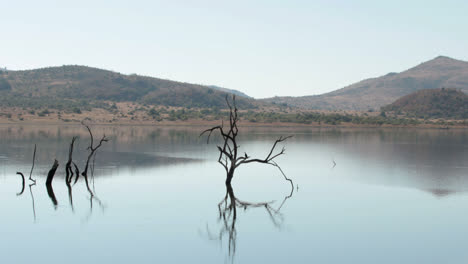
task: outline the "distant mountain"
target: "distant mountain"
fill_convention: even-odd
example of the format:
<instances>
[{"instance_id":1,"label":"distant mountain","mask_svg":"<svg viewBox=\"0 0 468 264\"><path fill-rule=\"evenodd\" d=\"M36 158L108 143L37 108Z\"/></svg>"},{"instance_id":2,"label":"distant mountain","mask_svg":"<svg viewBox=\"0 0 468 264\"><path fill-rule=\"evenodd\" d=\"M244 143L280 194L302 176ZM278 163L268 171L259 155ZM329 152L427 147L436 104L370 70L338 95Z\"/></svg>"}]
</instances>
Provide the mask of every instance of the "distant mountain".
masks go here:
<instances>
[{"instance_id":1,"label":"distant mountain","mask_svg":"<svg viewBox=\"0 0 468 264\"><path fill-rule=\"evenodd\" d=\"M124 101L171 106L196 107L225 107L225 96L232 93L236 94L240 93L233 90L222 90L200 85L193 84L136 75L126 75L115 72L83 66L64 66L31 70L0 72L0 105L13 106L25 106L47 102L59 102L63 100L109 101L114 102ZM247 97L241 97L237 100L239 107L246 108L256 107L256 101Z\"/></svg>"},{"instance_id":2,"label":"distant mountain","mask_svg":"<svg viewBox=\"0 0 468 264\"><path fill-rule=\"evenodd\" d=\"M362 110L377 109L390 103L403 96L422 89L449 88L456 88L468 93L468 62L457 60L442 56L421 64L415 67L400 73L390 73L381 77L368 79L332 92L315 96L291 97L277 97L264 99L264 101L310 109L335 110Z\"/></svg>"},{"instance_id":3,"label":"distant mountain","mask_svg":"<svg viewBox=\"0 0 468 264\"><path fill-rule=\"evenodd\" d=\"M403 113L411 116L423 118L440 118L463 119L468 118L468 95L460 91L453 89L447 89L443 88L441 89L427 89L418 91L402 97L393 103L382 108L382 111L391 111L399 113Z\"/></svg>"},{"instance_id":4,"label":"distant mountain","mask_svg":"<svg viewBox=\"0 0 468 264\"><path fill-rule=\"evenodd\" d=\"M240 91L232 89L225 88L213 85L209 85L208 87L221 91L228 93L234 94L234 95L246 98L248 98L252 99L253 98L244 93Z\"/></svg>"}]
</instances>

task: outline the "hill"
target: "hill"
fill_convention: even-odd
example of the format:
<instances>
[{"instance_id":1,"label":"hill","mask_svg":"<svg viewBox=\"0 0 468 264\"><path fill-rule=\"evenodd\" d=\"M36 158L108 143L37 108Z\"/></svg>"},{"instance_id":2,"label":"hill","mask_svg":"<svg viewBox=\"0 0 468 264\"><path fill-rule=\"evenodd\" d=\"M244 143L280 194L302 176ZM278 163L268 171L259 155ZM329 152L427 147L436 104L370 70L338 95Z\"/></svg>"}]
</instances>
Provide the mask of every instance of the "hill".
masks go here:
<instances>
[{"instance_id":1,"label":"hill","mask_svg":"<svg viewBox=\"0 0 468 264\"><path fill-rule=\"evenodd\" d=\"M468 118L468 95L460 91L453 89L447 89L443 88L441 89L431 89L421 90L405 96L397 100L393 103L382 108L382 111L392 111L396 113L403 113L409 116L423 118L435 118L458 119L464 119Z\"/></svg>"},{"instance_id":2,"label":"hill","mask_svg":"<svg viewBox=\"0 0 468 264\"><path fill-rule=\"evenodd\" d=\"M248 98L253 99L253 98L242 92L237 90L231 89L226 88L213 85L210 85L207 87L228 93L233 94L240 97Z\"/></svg>"},{"instance_id":3,"label":"hill","mask_svg":"<svg viewBox=\"0 0 468 264\"><path fill-rule=\"evenodd\" d=\"M277 97L265 99L263 101L309 109L334 110L355 110L366 111L370 109L377 109L391 103L401 97L419 90L426 89L433 89L445 87L460 89L468 94L468 62L457 60L442 56L440 56L432 60L423 63L415 67L400 73L390 73L382 77L368 79L329 93L315 96L291 97Z\"/></svg>"},{"instance_id":4,"label":"hill","mask_svg":"<svg viewBox=\"0 0 468 264\"><path fill-rule=\"evenodd\" d=\"M236 92L229 90L222 91L205 86L136 75L126 75L115 72L83 66L63 66L21 71L14 71L0 72L0 106L33 106L55 108L61 105L93 103L97 105L104 101L117 102L135 102L147 104L188 107L214 107L225 108L225 103L224 99L227 94ZM237 99L239 107L246 108L256 107L257 103L251 99L245 97Z\"/></svg>"}]
</instances>

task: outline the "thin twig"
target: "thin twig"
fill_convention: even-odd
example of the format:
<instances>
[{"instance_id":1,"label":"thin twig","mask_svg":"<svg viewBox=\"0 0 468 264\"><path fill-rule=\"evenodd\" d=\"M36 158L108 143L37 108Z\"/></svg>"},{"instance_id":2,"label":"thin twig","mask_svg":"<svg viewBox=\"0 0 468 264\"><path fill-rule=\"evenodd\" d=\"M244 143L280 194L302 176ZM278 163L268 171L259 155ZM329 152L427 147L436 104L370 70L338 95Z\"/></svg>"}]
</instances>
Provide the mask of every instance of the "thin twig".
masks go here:
<instances>
[{"instance_id":1,"label":"thin twig","mask_svg":"<svg viewBox=\"0 0 468 264\"><path fill-rule=\"evenodd\" d=\"M36 143L34 146L33 158L32 163L32 167L30 173L29 180L33 181L35 184L36 180L32 179L32 174L35 164L36 148Z\"/></svg>"}]
</instances>

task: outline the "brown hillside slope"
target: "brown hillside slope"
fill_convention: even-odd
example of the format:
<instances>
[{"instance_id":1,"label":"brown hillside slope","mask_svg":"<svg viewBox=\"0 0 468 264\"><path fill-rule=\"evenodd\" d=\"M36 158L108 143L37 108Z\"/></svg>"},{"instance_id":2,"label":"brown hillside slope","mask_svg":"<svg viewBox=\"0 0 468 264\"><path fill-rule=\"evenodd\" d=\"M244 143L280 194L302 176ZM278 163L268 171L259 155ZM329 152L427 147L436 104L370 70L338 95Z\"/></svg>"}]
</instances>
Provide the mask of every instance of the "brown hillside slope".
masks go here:
<instances>
[{"instance_id":1,"label":"brown hillside slope","mask_svg":"<svg viewBox=\"0 0 468 264\"><path fill-rule=\"evenodd\" d=\"M390 103L403 96L422 89L434 89L443 87L460 89L468 94L468 62L457 60L442 56L421 64L415 67L400 73L391 73L381 77L368 79L332 92L315 96L293 97L278 97L266 99L264 101L280 104L285 103L289 105L294 106L311 109L338 110L362 110L377 109Z\"/></svg>"},{"instance_id":2,"label":"brown hillside slope","mask_svg":"<svg viewBox=\"0 0 468 264\"><path fill-rule=\"evenodd\" d=\"M393 103L382 108L382 111L391 111L399 113L403 113L411 116L423 118L439 118L462 119L468 118L468 95L460 91L453 89L447 89L444 88L440 89L429 89L421 90L405 96L397 100Z\"/></svg>"},{"instance_id":3,"label":"brown hillside slope","mask_svg":"<svg viewBox=\"0 0 468 264\"><path fill-rule=\"evenodd\" d=\"M73 100L126 102L135 102L159 105L187 107L216 107L225 108L224 98L229 92L205 86L137 75L127 75L105 70L83 66L63 66L61 67L52 67L32 70L0 72L0 106L18 106L22 107L30 105L51 105L62 100ZM245 108L251 108L258 105L253 99L238 97L238 106Z\"/></svg>"}]
</instances>

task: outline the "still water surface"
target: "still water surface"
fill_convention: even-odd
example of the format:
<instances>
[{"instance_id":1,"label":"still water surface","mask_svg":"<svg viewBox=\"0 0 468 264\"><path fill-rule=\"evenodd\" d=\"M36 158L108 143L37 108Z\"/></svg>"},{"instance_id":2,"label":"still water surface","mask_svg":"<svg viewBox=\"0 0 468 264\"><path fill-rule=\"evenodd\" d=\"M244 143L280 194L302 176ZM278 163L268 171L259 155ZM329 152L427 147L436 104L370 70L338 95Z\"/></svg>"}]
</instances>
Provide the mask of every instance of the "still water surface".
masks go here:
<instances>
[{"instance_id":1,"label":"still water surface","mask_svg":"<svg viewBox=\"0 0 468 264\"><path fill-rule=\"evenodd\" d=\"M294 192L275 167L257 164L247 165L238 169L232 184L237 206L235 222L228 209L231 200L226 196L225 175L222 167L217 163L216 139L207 146L206 139L198 136L202 128L177 128L114 126L93 127L95 137L106 134L111 140L98 151L92 186L95 196L91 197L82 179L73 187L70 200L64 178L70 140L75 135L79 136L73 158L82 169L89 137L81 126L52 126L0 125L0 263L468 263L468 132L463 130L389 129L242 129L241 148L252 156L264 157L275 139L281 135L294 135L285 145L287 154L277 160L287 175L294 180ZM61 162L53 183L57 206L50 199L45 186L45 178L55 158ZM37 181L36 186L27 181L23 194L17 195L21 190L21 178L15 173L21 170L28 178L35 144L37 144L37 157L33 176Z\"/></svg>"}]
</instances>

